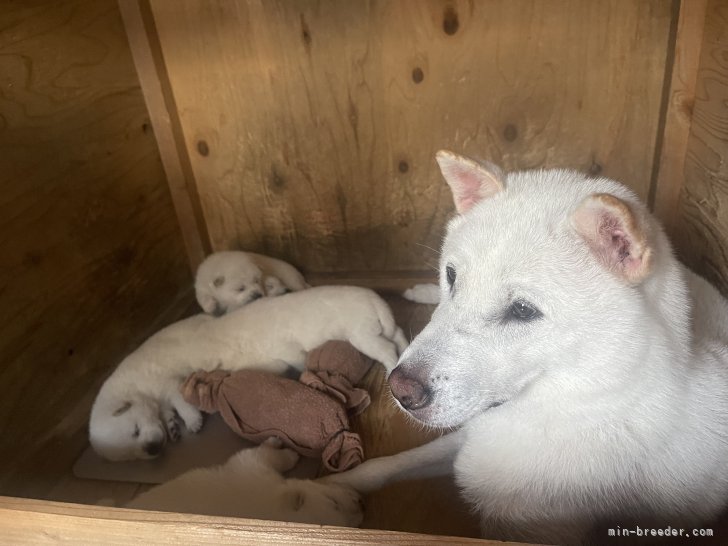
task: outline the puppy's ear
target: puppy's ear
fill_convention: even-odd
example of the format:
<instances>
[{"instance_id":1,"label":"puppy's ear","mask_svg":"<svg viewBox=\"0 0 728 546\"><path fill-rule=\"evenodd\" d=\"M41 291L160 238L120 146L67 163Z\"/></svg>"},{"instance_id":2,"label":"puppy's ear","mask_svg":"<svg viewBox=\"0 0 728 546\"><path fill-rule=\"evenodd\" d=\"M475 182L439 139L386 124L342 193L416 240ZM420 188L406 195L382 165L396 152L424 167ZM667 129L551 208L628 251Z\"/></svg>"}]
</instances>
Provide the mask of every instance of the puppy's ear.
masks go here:
<instances>
[{"instance_id":1,"label":"puppy's ear","mask_svg":"<svg viewBox=\"0 0 728 546\"><path fill-rule=\"evenodd\" d=\"M118 408L112 414L114 417L119 416L126 412L131 408L132 404L133 403L126 401L128 402L125 402Z\"/></svg>"},{"instance_id":2,"label":"puppy's ear","mask_svg":"<svg viewBox=\"0 0 728 546\"><path fill-rule=\"evenodd\" d=\"M610 194L594 194L589 196L579 205L572 218L572 224L576 230L587 243L593 253L602 264L629 283L637 284L647 277L651 267L652 249L649 243L645 228L638 217L627 203Z\"/></svg>"},{"instance_id":3,"label":"puppy's ear","mask_svg":"<svg viewBox=\"0 0 728 546\"><path fill-rule=\"evenodd\" d=\"M460 156L448 151L440 150L436 155L436 159L442 173L452 192L456 209L458 213L462 214L466 212L481 200L491 197L504 189L504 174L497 166L489 163L481 164L470 159Z\"/></svg>"}]
</instances>

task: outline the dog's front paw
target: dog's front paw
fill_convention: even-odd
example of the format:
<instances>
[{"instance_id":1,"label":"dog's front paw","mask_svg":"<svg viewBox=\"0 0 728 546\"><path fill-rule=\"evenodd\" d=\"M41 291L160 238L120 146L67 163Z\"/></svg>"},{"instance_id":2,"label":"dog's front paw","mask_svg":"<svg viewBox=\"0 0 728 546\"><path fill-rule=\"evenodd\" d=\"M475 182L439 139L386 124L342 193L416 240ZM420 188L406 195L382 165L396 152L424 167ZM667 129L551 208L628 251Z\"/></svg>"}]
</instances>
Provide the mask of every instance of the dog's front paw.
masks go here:
<instances>
[{"instance_id":1,"label":"dog's front paw","mask_svg":"<svg viewBox=\"0 0 728 546\"><path fill-rule=\"evenodd\" d=\"M327 487L328 491L326 494L336 506L337 510L341 513L344 519L344 525L351 527L358 527L362 522L364 514L364 507L361 497L358 492L351 488L342 486L332 486Z\"/></svg>"},{"instance_id":2,"label":"dog's front paw","mask_svg":"<svg viewBox=\"0 0 728 546\"><path fill-rule=\"evenodd\" d=\"M268 276L264 281L266 295L270 297L282 295L289 291L285 285L283 284L281 280L274 276Z\"/></svg>"},{"instance_id":3,"label":"dog's front paw","mask_svg":"<svg viewBox=\"0 0 728 546\"><path fill-rule=\"evenodd\" d=\"M174 442L178 441L181 437L181 432L180 425L176 418L167 421L165 424L167 435L170 441Z\"/></svg>"},{"instance_id":4,"label":"dog's front paw","mask_svg":"<svg viewBox=\"0 0 728 546\"><path fill-rule=\"evenodd\" d=\"M283 447L283 443L278 437L272 437L267 439L257 448L260 457L270 466L278 472L286 472L292 469L297 463L300 457L298 453L290 449Z\"/></svg>"},{"instance_id":5,"label":"dog's front paw","mask_svg":"<svg viewBox=\"0 0 728 546\"><path fill-rule=\"evenodd\" d=\"M283 443L280 438L275 436L271 436L263 441L260 445L268 447L274 449L280 449L283 447Z\"/></svg>"},{"instance_id":6,"label":"dog's front paw","mask_svg":"<svg viewBox=\"0 0 728 546\"><path fill-rule=\"evenodd\" d=\"M203 414L199 409L185 401L180 393L178 392L171 398L171 404L175 412L184 423L186 429L192 433L198 433L204 422Z\"/></svg>"},{"instance_id":7,"label":"dog's front paw","mask_svg":"<svg viewBox=\"0 0 728 546\"><path fill-rule=\"evenodd\" d=\"M353 489L337 485L331 485L309 480L290 480L291 489L294 493L295 507L298 521L328 525L334 525L352 527L358 527L363 519L363 506L359 494Z\"/></svg>"},{"instance_id":8,"label":"dog's front paw","mask_svg":"<svg viewBox=\"0 0 728 546\"><path fill-rule=\"evenodd\" d=\"M187 430L192 433L196 433L200 431L203 425L204 421L203 416L201 412L197 411L196 413L191 413L183 417L184 424Z\"/></svg>"},{"instance_id":9,"label":"dog's front paw","mask_svg":"<svg viewBox=\"0 0 728 546\"><path fill-rule=\"evenodd\" d=\"M172 407L163 408L162 414L166 436L169 441L174 442L178 441L181 437L181 430L179 417Z\"/></svg>"}]
</instances>

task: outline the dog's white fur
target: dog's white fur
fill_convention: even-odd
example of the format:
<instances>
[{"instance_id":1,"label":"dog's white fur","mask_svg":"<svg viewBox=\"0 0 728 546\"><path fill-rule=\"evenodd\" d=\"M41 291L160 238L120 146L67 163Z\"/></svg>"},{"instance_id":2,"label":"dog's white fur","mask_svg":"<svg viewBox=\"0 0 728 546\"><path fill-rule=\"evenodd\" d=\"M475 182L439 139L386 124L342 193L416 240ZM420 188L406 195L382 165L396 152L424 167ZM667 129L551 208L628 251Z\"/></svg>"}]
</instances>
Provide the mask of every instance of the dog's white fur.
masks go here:
<instances>
[{"instance_id":1,"label":"dog's white fur","mask_svg":"<svg viewBox=\"0 0 728 546\"><path fill-rule=\"evenodd\" d=\"M437 156L461 214L449 223L441 257L440 303L428 325L400 358L399 369L419 377L428 390L429 404L409 412L425 424L462 428L424 447L372 461L328 480L368 491L395 480L453 471L465 497L479 512L484 536L564 544L593 539L604 542L603 526L693 526L719 514L728 503L728 304L716 289L678 263L659 224L629 189L606 178L590 179L577 172L558 170L519 172L507 175L445 152ZM529 320L513 319L515 301L527 302L543 314ZM616 210L623 223L599 223ZM449 265L456 274L452 289L447 279Z\"/></svg>"},{"instance_id":2,"label":"dog's white fur","mask_svg":"<svg viewBox=\"0 0 728 546\"><path fill-rule=\"evenodd\" d=\"M439 303L440 299L440 288L438 285L429 283L424 283L422 284L416 284L410 288L406 289L403 294L404 298L417 303L435 305Z\"/></svg>"},{"instance_id":3,"label":"dog's white fur","mask_svg":"<svg viewBox=\"0 0 728 546\"><path fill-rule=\"evenodd\" d=\"M363 516L358 496L353 490L339 486L322 484L311 480L286 479L281 474L291 469L299 459L298 454L289 449L282 448L279 440L271 438L258 447L244 449L232 456L225 464L209 468L199 468L187 472L138 496L125 506L129 508L220 516L251 518L315 524L356 527L360 524Z\"/></svg>"},{"instance_id":4,"label":"dog's white fur","mask_svg":"<svg viewBox=\"0 0 728 546\"><path fill-rule=\"evenodd\" d=\"M292 291L299 291L309 287L301 273L293 266L281 260L251 252L237 251L222 251L211 254L198 267L195 280L195 289L197 301L205 312L209 314L221 315L245 305L262 296L277 296Z\"/></svg>"},{"instance_id":5,"label":"dog's white fur","mask_svg":"<svg viewBox=\"0 0 728 546\"><path fill-rule=\"evenodd\" d=\"M274 298L264 298L219 318L200 314L173 324L155 334L124 360L102 386L92 408L89 428L91 444L100 455L110 460L125 460L158 456L167 438L174 440L179 436L175 416L176 412L190 431L195 432L203 425L200 411L183 401L178 389L185 377L197 370L254 368L282 374L290 365L302 371L306 353L327 341L336 339L348 341L361 352L383 364L389 371L395 366L399 354L407 347L407 340L397 325L387 304L374 292L364 288L341 286L325 286L291 293Z\"/></svg>"}]
</instances>

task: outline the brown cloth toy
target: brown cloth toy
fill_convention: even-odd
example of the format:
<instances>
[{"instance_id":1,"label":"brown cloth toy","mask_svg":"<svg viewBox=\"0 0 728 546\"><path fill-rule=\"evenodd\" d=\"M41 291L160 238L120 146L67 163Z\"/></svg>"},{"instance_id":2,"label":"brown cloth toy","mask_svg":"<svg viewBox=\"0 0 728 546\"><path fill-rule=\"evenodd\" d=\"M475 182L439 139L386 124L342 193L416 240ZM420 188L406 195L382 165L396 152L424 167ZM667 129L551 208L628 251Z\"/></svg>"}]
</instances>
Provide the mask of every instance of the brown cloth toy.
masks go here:
<instances>
[{"instance_id":1,"label":"brown cloth toy","mask_svg":"<svg viewBox=\"0 0 728 546\"><path fill-rule=\"evenodd\" d=\"M219 412L228 426L241 437L259 443L272 436L280 438L286 446L308 457L321 457L325 467L330 471L337 472L347 470L361 463L363 459L363 451L359 435L350 432L347 413L340 403L329 396L297 381L266 372L251 370L232 371L216 370L211 372L201 371L195 372L188 377L181 389L184 399L189 403L208 413Z\"/></svg>"},{"instance_id":2,"label":"brown cloth toy","mask_svg":"<svg viewBox=\"0 0 728 546\"><path fill-rule=\"evenodd\" d=\"M369 393L363 389L355 387L369 370L373 364L373 360L361 353L349 343L344 341L330 341L309 352L305 365L306 369L299 378L301 382L318 390L322 391L339 400L349 411L351 415L358 415L368 407L371 401Z\"/></svg>"},{"instance_id":3,"label":"brown cloth toy","mask_svg":"<svg viewBox=\"0 0 728 546\"><path fill-rule=\"evenodd\" d=\"M308 353L305 370L299 382L266 372L247 370L232 372L217 370L211 372L199 371L190 375L181 387L184 400L207 413L220 412L227 425L240 436L251 441L260 442L272 436L278 437L290 448L305 456L322 458L325 467L332 472L344 471L362 463L363 451L359 436L349 431L349 421L345 407L355 414L361 413L371 402L368 392L355 386L373 365L373 361L345 341L330 341Z\"/></svg>"}]
</instances>

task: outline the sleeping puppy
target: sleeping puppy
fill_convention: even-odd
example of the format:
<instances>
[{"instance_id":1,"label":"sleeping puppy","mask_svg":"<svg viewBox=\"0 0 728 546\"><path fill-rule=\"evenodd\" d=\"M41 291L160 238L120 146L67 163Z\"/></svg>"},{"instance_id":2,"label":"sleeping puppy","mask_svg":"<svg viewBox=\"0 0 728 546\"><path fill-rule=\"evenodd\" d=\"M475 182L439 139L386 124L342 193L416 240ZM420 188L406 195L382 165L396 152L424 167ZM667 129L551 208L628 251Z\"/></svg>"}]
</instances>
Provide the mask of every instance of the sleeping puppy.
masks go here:
<instances>
[{"instance_id":1,"label":"sleeping puppy","mask_svg":"<svg viewBox=\"0 0 728 546\"><path fill-rule=\"evenodd\" d=\"M277 296L288 292L302 290L309 287L298 270L284 261L254 253L239 251L223 251L211 254L200 265L196 273L195 288L197 301L206 313L218 316L243 306L263 296Z\"/></svg>"},{"instance_id":2,"label":"sleeping puppy","mask_svg":"<svg viewBox=\"0 0 728 546\"><path fill-rule=\"evenodd\" d=\"M129 508L219 516L240 517L293 522L355 527L361 523L363 516L358 496L353 489L335 485L327 485L309 480L287 479L281 475L292 468L298 460L298 454L289 449L282 449L282 443L276 438L270 438L258 447L243 449L231 457L225 464L208 468L198 468L185 473L140 495L125 506Z\"/></svg>"},{"instance_id":3,"label":"sleeping puppy","mask_svg":"<svg viewBox=\"0 0 728 546\"><path fill-rule=\"evenodd\" d=\"M291 293L274 298L263 298L219 318L200 314L173 324L153 335L135 351L125 358L101 388L92 408L89 429L91 445L100 456L113 461L154 458L162 452L165 442L179 438L178 416L190 432L197 432L202 425L202 415L197 409L184 401L179 391L182 381L193 371L218 369L235 370L250 368L282 373L290 366L302 371L307 352L330 340L347 340L362 353L384 364L388 371L393 369L400 354L409 343L397 326L388 305L373 291L359 287L325 286Z\"/></svg>"}]
</instances>

